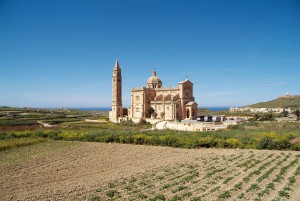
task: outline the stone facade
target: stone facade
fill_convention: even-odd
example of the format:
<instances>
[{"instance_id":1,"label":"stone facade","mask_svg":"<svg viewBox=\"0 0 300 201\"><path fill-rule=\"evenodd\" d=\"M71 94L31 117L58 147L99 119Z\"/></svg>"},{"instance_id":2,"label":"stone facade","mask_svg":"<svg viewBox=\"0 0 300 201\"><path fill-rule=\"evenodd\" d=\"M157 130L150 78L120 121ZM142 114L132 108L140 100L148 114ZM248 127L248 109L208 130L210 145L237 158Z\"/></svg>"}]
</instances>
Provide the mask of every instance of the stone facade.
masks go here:
<instances>
[{"instance_id":1,"label":"stone facade","mask_svg":"<svg viewBox=\"0 0 300 201\"><path fill-rule=\"evenodd\" d=\"M131 104L127 111L128 118L150 118L148 117L169 120L196 119L197 113L197 104L193 95L193 83L187 79L185 81L179 82L177 86L173 87L163 88L162 82L160 78L156 75L156 70L154 69L151 76L148 79L145 87L133 88L131 92ZM118 63L116 62L119 70L116 70L117 77L113 76L113 91L112 112L110 113L110 117L111 121L116 122L118 119L118 117L125 116L123 113L117 111L122 111L122 105L121 92L117 91L120 89L122 84L114 81L114 79L121 80L121 74L121 70ZM153 108L154 112L150 116L149 112L149 108ZM115 74L116 65L113 72L114 76ZM120 74L118 77L118 72L120 72Z\"/></svg>"}]
</instances>

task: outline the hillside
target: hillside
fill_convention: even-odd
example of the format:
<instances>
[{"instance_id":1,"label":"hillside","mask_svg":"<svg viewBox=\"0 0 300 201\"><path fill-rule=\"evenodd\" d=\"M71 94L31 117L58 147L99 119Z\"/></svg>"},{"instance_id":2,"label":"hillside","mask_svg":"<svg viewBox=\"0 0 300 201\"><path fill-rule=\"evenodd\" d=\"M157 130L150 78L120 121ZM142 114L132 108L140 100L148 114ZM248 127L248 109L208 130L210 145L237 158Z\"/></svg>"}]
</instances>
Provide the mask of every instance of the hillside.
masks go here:
<instances>
[{"instance_id":1,"label":"hillside","mask_svg":"<svg viewBox=\"0 0 300 201\"><path fill-rule=\"evenodd\" d=\"M265 102L261 102L251 105L245 107L258 108L289 108L289 107L293 109L300 108L300 95L291 95L288 94L281 96L274 100L269 101Z\"/></svg>"}]
</instances>

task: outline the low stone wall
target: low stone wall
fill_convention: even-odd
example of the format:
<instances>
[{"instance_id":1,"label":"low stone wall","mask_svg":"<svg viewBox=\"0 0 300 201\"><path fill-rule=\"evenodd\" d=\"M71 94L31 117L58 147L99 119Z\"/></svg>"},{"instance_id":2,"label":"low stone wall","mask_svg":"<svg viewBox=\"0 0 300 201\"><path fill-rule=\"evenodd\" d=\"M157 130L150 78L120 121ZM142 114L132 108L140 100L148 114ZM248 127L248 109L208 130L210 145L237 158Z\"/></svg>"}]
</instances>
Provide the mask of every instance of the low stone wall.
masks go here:
<instances>
[{"instance_id":1,"label":"low stone wall","mask_svg":"<svg viewBox=\"0 0 300 201\"><path fill-rule=\"evenodd\" d=\"M107 123L107 121L105 120L97 120L85 119L85 122L96 123Z\"/></svg>"},{"instance_id":2,"label":"low stone wall","mask_svg":"<svg viewBox=\"0 0 300 201\"><path fill-rule=\"evenodd\" d=\"M150 123L153 124L155 124L163 120L159 119L146 118L145 120Z\"/></svg>"},{"instance_id":3,"label":"low stone wall","mask_svg":"<svg viewBox=\"0 0 300 201\"><path fill-rule=\"evenodd\" d=\"M212 131L216 130L225 129L227 128L227 125L222 124L217 125L213 123L195 123L179 122L167 121L163 121L156 124L156 129L160 130L167 129L185 131Z\"/></svg>"},{"instance_id":4,"label":"low stone wall","mask_svg":"<svg viewBox=\"0 0 300 201\"><path fill-rule=\"evenodd\" d=\"M138 124L141 120L141 118L133 118L131 119L134 123Z\"/></svg>"},{"instance_id":5,"label":"low stone wall","mask_svg":"<svg viewBox=\"0 0 300 201\"><path fill-rule=\"evenodd\" d=\"M154 124L158 123L159 122L163 120L159 119L155 119L149 118L145 118L144 120L149 123L153 125ZM139 123L141 120L141 118L132 118L131 120L135 123Z\"/></svg>"}]
</instances>

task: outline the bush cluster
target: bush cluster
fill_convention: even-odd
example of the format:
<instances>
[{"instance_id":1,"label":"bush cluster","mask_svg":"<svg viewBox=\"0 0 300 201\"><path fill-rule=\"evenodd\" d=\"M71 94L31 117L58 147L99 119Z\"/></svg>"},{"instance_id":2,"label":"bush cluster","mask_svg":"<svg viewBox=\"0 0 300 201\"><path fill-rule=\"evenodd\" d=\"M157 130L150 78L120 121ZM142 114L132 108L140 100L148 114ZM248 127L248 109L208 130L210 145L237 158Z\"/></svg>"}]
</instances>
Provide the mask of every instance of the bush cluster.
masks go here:
<instances>
[{"instance_id":1,"label":"bush cluster","mask_svg":"<svg viewBox=\"0 0 300 201\"><path fill-rule=\"evenodd\" d=\"M231 129L213 132L192 132L169 130L160 130L142 131L140 130L146 126L133 125L135 126L129 126L134 122L126 121L123 125L117 124L101 124L96 127L80 127L60 128L58 127L47 130L43 129L36 130L16 131L0 131L0 140L12 138L32 137L35 138L45 138L55 140L80 141L115 143L154 145L175 147L192 148L241 148L264 149L293 150L300 150L300 144L291 144L289 141L293 138L300 135L300 129L293 129L297 125L292 124L286 126L293 126L293 128L288 130L276 130L276 132L257 130L252 130L242 129L242 125L238 125L237 129ZM256 126L256 123L249 123L249 125ZM271 126L274 123L269 123L265 125ZM141 122L143 125L145 122Z\"/></svg>"},{"instance_id":2,"label":"bush cluster","mask_svg":"<svg viewBox=\"0 0 300 201\"><path fill-rule=\"evenodd\" d=\"M286 150L300 150L300 144L292 144L289 142L294 136L290 134L281 134L270 132L257 133L254 135L240 134L221 132L204 132L200 133L192 132L166 131L150 131L144 132L128 130L130 131L106 130L100 130L84 131L76 130L78 131L70 130L41 130L29 131L9 132L0 134L0 140L3 140L11 138L22 138L26 137L45 138L56 140L78 141L82 141L114 143L119 143L147 145L154 145L175 147L192 148L246 148Z\"/></svg>"},{"instance_id":3,"label":"bush cluster","mask_svg":"<svg viewBox=\"0 0 300 201\"><path fill-rule=\"evenodd\" d=\"M268 132L270 133L266 133L262 134L263 138L261 139L257 145L257 149L261 149L278 150L286 150L291 149L292 145L293 146L289 141L294 138L293 137L292 135L279 135L273 132Z\"/></svg>"}]
</instances>

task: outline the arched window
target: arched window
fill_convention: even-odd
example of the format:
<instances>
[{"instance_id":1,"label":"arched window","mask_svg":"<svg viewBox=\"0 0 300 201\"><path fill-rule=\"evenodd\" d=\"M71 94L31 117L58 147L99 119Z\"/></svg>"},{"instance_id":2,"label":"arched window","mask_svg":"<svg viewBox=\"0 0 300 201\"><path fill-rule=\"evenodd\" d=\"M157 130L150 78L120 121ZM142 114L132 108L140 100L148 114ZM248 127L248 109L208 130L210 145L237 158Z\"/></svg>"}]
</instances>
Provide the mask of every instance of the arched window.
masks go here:
<instances>
[{"instance_id":1,"label":"arched window","mask_svg":"<svg viewBox=\"0 0 300 201\"><path fill-rule=\"evenodd\" d=\"M189 97L189 92L187 90L185 93L186 97Z\"/></svg>"}]
</instances>

